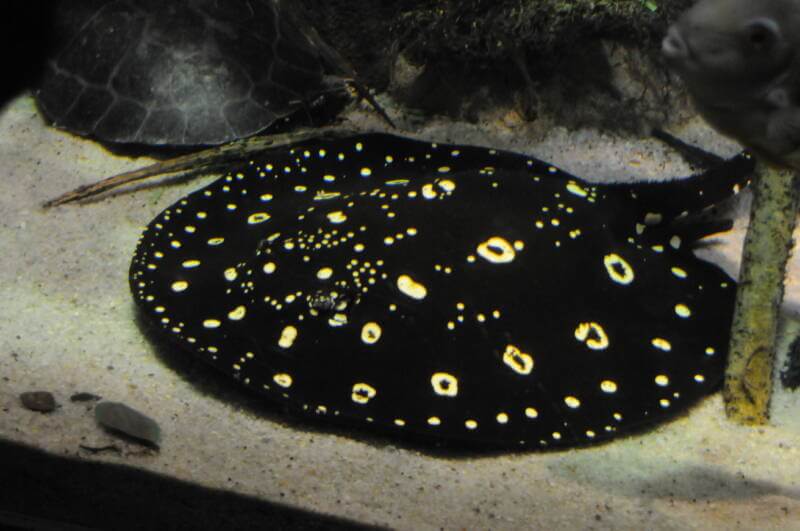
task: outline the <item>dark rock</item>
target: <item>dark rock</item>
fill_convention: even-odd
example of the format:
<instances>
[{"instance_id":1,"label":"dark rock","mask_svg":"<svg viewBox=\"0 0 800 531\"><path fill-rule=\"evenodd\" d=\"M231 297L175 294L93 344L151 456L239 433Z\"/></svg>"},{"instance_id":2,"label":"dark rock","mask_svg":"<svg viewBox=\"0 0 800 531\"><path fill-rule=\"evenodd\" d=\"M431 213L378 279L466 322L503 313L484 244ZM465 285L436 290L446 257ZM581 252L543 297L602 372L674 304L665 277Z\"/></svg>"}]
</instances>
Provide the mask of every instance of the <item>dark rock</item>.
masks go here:
<instances>
[{"instance_id":1,"label":"dark rock","mask_svg":"<svg viewBox=\"0 0 800 531\"><path fill-rule=\"evenodd\" d=\"M70 396L70 401L75 402L84 402L100 400L102 397L91 393L85 392L79 392Z\"/></svg>"},{"instance_id":2,"label":"dark rock","mask_svg":"<svg viewBox=\"0 0 800 531\"><path fill-rule=\"evenodd\" d=\"M20 394L20 399L24 407L31 410L46 413L52 412L57 406L54 396L50 392L44 391L34 391L30 392L24 392Z\"/></svg>"}]
</instances>

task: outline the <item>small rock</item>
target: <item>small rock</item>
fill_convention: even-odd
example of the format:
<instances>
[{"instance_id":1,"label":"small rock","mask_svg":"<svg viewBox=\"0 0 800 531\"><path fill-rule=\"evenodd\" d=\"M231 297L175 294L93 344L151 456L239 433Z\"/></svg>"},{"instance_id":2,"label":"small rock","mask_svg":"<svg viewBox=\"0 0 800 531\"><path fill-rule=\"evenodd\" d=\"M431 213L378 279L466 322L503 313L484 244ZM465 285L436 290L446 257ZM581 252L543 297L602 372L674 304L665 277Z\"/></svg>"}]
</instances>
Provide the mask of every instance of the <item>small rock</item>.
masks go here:
<instances>
[{"instance_id":1,"label":"small rock","mask_svg":"<svg viewBox=\"0 0 800 531\"><path fill-rule=\"evenodd\" d=\"M56 402L52 393L45 391L34 391L30 392L24 392L20 394L20 399L24 407L30 410L46 413L52 412L57 406Z\"/></svg>"},{"instance_id":2,"label":"small rock","mask_svg":"<svg viewBox=\"0 0 800 531\"><path fill-rule=\"evenodd\" d=\"M95 409L95 419L102 426L110 431L123 434L145 444L158 448L161 438L160 428L154 420L122 403L106 401L98 403Z\"/></svg>"},{"instance_id":3,"label":"small rock","mask_svg":"<svg viewBox=\"0 0 800 531\"><path fill-rule=\"evenodd\" d=\"M86 392L79 392L70 396L70 400L73 402L83 402L99 400L103 397Z\"/></svg>"}]
</instances>

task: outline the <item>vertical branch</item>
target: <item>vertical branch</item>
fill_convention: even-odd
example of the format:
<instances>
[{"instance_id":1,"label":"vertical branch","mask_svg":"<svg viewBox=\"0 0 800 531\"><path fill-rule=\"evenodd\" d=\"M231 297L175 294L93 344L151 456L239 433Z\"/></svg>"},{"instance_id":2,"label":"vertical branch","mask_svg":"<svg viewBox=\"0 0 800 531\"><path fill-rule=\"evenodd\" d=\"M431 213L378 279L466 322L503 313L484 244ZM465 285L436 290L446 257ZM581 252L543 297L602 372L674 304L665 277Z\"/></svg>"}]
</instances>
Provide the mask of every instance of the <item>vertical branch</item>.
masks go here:
<instances>
[{"instance_id":1,"label":"vertical branch","mask_svg":"<svg viewBox=\"0 0 800 531\"><path fill-rule=\"evenodd\" d=\"M776 169L759 160L757 167L750 221L744 245L723 394L727 417L742 424L765 424L769 418L768 408L772 390L772 370L779 309L783 297L785 269L793 243L792 236L797 214L800 179L800 174L792 170Z\"/></svg>"}]
</instances>

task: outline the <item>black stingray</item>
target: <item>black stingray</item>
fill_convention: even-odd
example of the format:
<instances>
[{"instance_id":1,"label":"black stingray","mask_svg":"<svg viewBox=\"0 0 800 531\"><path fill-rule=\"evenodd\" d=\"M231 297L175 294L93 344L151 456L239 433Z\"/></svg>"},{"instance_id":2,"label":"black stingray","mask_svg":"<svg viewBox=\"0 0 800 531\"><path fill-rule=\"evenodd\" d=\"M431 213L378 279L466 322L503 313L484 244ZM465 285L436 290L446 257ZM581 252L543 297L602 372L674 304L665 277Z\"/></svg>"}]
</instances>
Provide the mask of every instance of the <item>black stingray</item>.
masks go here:
<instances>
[{"instance_id":1,"label":"black stingray","mask_svg":"<svg viewBox=\"0 0 800 531\"><path fill-rule=\"evenodd\" d=\"M370 134L341 140L311 143L267 153L175 203L152 221L139 242L130 271L131 289L144 314L181 346L249 387L315 417L353 423L429 441L492 447L567 447L607 440L665 420L718 388L723 374L736 284L719 267L695 258L691 244L720 225L680 222L703 208L735 193L752 172L752 161L742 154L700 175L683 180L619 185L590 184L529 156L475 147L427 143L383 134Z\"/></svg>"},{"instance_id":2,"label":"black stingray","mask_svg":"<svg viewBox=\"0 0 800 531\"><path fill-rule=\"evenodd\" d=\"M36 95L42 111L56 126L107 142L182 145L215 144L254 134L328 92L336 81L325 74L341 73L332 51L290 9L290 2L271 0L222 1L218 0L59 0L54 13L57 45Z\"/></svg>"}]
</instances>

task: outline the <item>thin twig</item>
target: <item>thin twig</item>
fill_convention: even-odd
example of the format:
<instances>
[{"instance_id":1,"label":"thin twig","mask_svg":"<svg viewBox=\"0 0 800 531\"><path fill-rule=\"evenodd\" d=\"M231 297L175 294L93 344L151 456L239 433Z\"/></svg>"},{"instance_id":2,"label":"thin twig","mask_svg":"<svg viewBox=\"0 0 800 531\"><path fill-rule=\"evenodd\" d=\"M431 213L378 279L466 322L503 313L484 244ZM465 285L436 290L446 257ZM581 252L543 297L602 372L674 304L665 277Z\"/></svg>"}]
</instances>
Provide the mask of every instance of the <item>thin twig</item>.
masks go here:
<instances>
[{"instance_id":1,"label":"thin twig","mask_svg":"<svg viewBox=\"0 0 800 531\"><path fill-rule=\"evenodd\" d=\"M124 185L166 174L189 170L201 170L227 161L241 159L260 151L281 147L308 140L312 138L327 139L340 138L354 134L354 130L338 126L331 126L319 128L266 136L258 136L236 141L156 163L139 169L115 175L94 183L81 186L46 202L41 206L48 208L89 198Z\"/></svg>"}]
</instances>

